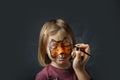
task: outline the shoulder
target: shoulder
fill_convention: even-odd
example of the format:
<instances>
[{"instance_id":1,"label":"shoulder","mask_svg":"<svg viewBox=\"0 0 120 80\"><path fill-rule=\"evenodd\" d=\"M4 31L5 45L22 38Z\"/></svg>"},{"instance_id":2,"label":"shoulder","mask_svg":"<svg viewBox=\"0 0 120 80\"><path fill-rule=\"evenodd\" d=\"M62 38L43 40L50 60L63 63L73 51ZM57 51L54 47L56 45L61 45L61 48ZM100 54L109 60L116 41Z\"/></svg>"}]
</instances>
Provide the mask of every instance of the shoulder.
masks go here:
<instances>
[{"instance_id":1,"label":"shoulder","mask_svg":"<svg viewBox=\"0 0 120 80\"><path fill-rule=\"evenodd\" d=\"M45 67L41 70L43 71L38 72L35 77L35 80L47 80L48 76L48 66Z\"/></svg>"}]
</instances>

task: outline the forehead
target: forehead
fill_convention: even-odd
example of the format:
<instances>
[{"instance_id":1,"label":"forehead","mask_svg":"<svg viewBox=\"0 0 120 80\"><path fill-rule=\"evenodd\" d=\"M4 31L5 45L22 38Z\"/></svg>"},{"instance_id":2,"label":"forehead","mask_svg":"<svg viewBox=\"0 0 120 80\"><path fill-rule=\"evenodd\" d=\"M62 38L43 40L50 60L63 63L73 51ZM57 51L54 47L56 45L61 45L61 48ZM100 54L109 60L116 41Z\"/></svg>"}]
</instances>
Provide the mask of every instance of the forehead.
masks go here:
<instances>
[{"instance_id":1,"label":"forehead","mask_svg":"<svg viewBox=\"0 0 120 80\"><path fill-rule=\"evenodd\" d=\"M71 39L69 34L68 34L64 31L58 31L56 34L49 36L48 42L49 42L53 39L56 41L60 41L64 39L65 37L69 39L70 41Z\"/></svg>"}]
</instances>

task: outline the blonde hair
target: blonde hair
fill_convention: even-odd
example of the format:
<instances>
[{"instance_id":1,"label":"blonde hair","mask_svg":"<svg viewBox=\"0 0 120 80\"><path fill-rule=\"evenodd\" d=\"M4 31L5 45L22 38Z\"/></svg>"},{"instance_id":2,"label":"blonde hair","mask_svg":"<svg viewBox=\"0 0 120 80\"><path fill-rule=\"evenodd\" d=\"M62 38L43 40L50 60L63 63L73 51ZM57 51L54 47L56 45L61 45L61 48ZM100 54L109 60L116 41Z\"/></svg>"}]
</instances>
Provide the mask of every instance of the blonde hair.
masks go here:
<instances>
[{"instance_id":1,"label":"blonde hair","mask_svg":"<svg viewBox=\"0 0 120 80\"><path fill-rule=\"evenodd\" d=\"M44 24L40 32L39 40L38 49L38 60L41 66L45 66L49 64L51 61L48 56L47 53L46 49L47 45L47 41L49 36L52 35L53 35L59 31L60 29L64 29L68 34L71 38L72 40L73 46L75 43L75 38L71 28L70 27L64 20L60 19L54 19L50 20Z\"/></svg>"}]
</instances>

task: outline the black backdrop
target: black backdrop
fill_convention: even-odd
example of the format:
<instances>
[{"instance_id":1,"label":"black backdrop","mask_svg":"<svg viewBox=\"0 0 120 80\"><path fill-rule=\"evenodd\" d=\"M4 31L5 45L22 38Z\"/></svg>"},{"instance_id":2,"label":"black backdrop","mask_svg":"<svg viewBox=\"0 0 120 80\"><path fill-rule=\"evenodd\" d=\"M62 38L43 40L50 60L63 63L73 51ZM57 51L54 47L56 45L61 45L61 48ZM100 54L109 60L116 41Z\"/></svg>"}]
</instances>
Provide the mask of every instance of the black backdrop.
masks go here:
<instances>
[{"instance_id":1,"label":"black backdrop","mask_svg":"<svg viewBox=\"0 0 120 80\"><path fill-rule=\"evenodd\" d=\"M69 23L73 30L77 39L77 41L82 42L89 43L91 46L91 53L93 57L90 60L87 65L89 71L95 80L119 80L119 66L120 68L119 59L120 61L119 55L120 57L119 48L120 40L119 36L120 32L119 33L120 21L120 10L119 1L111 0L98 0L90 1L92 0L76 1L61 1L63 0L57 1L47 1L43 0L45 1L33 2L11 1L1 2L1 27L0 31L1 35L0 41L1 40L1 53L0 59L1 63L0 68L0 80L34 80L34 78L37 72L38 72L43 68L39 66L37 59L37 49L39 33L40 30L45 21L55 18L61 18L65 20Z\"/></svg>"}]
</instances>

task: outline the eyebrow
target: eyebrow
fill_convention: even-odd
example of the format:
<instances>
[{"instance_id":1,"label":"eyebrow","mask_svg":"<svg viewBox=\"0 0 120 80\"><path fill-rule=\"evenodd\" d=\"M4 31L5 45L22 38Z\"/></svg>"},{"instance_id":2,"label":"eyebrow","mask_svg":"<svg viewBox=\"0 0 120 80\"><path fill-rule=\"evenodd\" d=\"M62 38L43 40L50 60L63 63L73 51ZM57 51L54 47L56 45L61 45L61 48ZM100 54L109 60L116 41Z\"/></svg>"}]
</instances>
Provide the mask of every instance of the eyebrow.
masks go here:
<instances>
[{"instance_id":1,"label":"eyebrow","mask_svg":"<svg viewBox=\"0 0 120 80\"><path fill-rule=\"evenodd\" d=\"M68 38L66 37L64 37L63 40L55 41L57 40L51 39L50 43L53 42L59 42L57 43L62 42L66 39Z\"/></svg>"}]
</instances>

